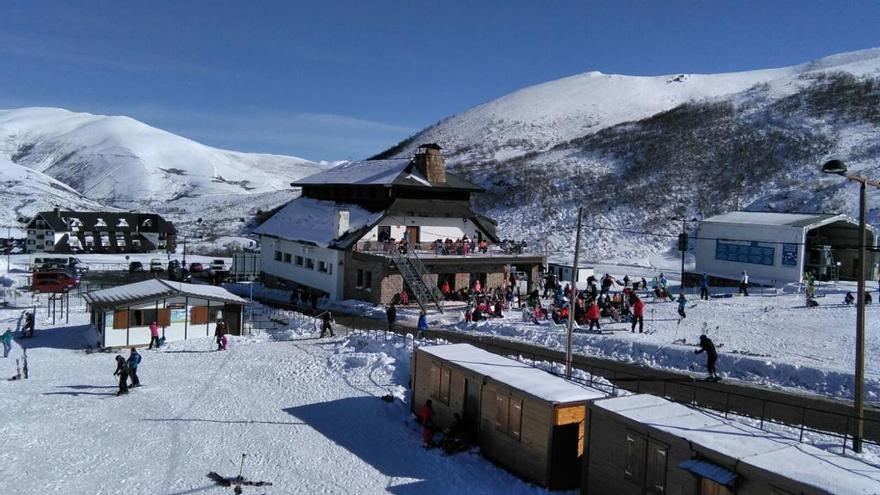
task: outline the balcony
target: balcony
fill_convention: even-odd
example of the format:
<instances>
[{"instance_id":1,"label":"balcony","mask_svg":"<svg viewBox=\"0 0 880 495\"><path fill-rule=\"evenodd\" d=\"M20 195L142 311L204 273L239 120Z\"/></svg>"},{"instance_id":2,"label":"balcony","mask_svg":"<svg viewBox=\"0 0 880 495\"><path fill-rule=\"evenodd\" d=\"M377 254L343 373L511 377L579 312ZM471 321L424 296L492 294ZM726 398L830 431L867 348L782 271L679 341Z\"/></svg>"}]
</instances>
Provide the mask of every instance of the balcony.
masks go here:
<instances>
[{"instance_id":1,"label":"balcony","mask_svg":"<svg viewBox=\"0 0 880 495\"><path fill-rule=\"evenodd\" d=\"M507 242L497 244L486 242L482 249L478 245L476 252L464 247L464 243L450 243L420 242L413 245L413 249L418 257L424 259L464 259L511 258L518 259L542 257L540 253L529 250L525 243ZM400 243L404 241L360 241L355 245L354 252L390 257L392 250L396 249L402 252L406 252L406 246Z\"/></svg>"}]
</instances>

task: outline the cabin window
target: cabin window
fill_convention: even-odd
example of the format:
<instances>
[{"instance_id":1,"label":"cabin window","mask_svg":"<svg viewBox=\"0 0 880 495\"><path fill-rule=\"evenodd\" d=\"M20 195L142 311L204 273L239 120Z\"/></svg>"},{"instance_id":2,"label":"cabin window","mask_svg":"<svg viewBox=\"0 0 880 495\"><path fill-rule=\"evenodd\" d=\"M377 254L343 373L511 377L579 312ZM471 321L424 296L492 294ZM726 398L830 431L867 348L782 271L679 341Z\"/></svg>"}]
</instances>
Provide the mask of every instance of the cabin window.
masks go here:
<instances>
[{"instance_id":1,"label":"cabin window","mask_svg":"<svg viewBox=\"0 0 880 495\"><path fill-rule=\"evenodd\" d=\"M371 289L372 287L372 272L370 271L365 271L364 274L364 288L367 289Z\"/></svg>"},{"instance_id":2,"label":"cabin window","mask_svg":"<svg viewBox=\"0 0 880 495\"><path fill-rule=\"evenodd\" d=\"M130 311L129 323L131 327L136 327L149 326L153 321L157 321L157 311L154 309L143 309L141 310L134 310Z\"/></svg>"},{"instance_id":3,"label":"cabin window","mask_svg":"<svg viewBox=\"0 0 880 495\"><path fill-rule=\"evenodd\" d=\"M314 263L314 259L310 258L305 258L305 268L310 270L314 270L315 268Z\"/></svg>"},{"instance_id":4,"label":"cabin window","mask_svg":"<svg viewBox=\"0 0 880 495\"><path fill-rule=\"evenodd\" d=\"M274 260L279 262L282 261L282 252L277 250L274 253Z\"/></svg>"},{"instance_id":5,"label":"cabin window","mask_svg":"<svg viewBox=\"0 0 880 495\"><path fill-rule=\"evenodd\" d=\"M707 478L700 478L700 495L733 495L733 492L727 487ZM775 493L788 493L786 492L778 491Z\"/></svg>"},{"instance_id":6,"label":"cabin window","mask_svg":"<svg viewBox=\"0 0 880 495\"><path fill-rule=\"evenodd\" d=\"M283 262L289 264L292 262L292 258L290 253L283 253Z\"/></svg>"},{"instance_id":7,"label":"cabin window","mask_svg":"<svg viewBox=\"0 0 880 495\"><path fill-rule=\"evenodd\" d=\"M325 261L319 261L318 266L318 271L323 273L327 273L329 272L328 265Z\"/></svg>"},{"instance_id":8,"label":"cabin window","mask_svg":"<svg viewBox=\"0 0 880 495\"><path fill-rule=\"evenodd\" d=\"M448 405L450 396L451 369L442 367L432 362L430 372L430 397Z\"/></svg>"},{"instance_id":9,"label":"cabin window","mask_svg":"<svg viewBox=\"0 0 880 495\"><path fill-rule=\"evenodd\" d=\"M357 272L356 287L358 288L362 288L364 283L364 270L362 269L358 269Z\"/></svg>"},{"instance_id":10,"label":"cabin window","mask_svg":"<svg viewBox=\"0 0 880 495\"><path fill-rule=\"evenodd\" d=\"M304 264L304 258L301 256L296 256L295 259L295 264L298 266L302 267Z\"/></svg>"},{"instance_id":11,"label":"cabin window","mask_svg":"<svg viewBox=\"0 0 880 495\"><path fill-rule=\"evenodd\" d=\"M624 472L624 478L643 489L648 493L661 495L665 493L667 465L668 446L648 439L635 433L627 432L626 439L626 462Z\"/></svg>"},{"instance_id":12,"label":"cabin window","mask_svg":"<svg viewBox=\"0 0 880 495\"><path fill-rule=\"evenodd\" d=\"M496 404L494 416L496 431L503 432L518 441L521 439L521 425L523 400L513 399L508 395L496 393Z\"/></svg>"}]
</instances>

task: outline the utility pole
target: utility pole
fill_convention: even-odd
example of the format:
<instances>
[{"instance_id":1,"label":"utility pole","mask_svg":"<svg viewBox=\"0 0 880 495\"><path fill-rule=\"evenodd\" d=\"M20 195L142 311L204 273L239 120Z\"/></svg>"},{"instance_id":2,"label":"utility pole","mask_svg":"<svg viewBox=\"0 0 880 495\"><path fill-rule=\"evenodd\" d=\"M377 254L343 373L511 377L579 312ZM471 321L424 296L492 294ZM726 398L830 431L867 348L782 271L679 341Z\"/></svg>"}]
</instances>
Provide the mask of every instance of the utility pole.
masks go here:
<instances>
[{"instance_id":1,"label":"utility pole","mask_svg":"<svg viewBox=\"0 0 880 495\"><path fill-rule=\"evenodd\" d=\"M575 307L578 291L577 286L577 282L579 270L579 256L583 215L583 207L578 207L578 216L575 245L574 261L571 286L569 312L567 330L566 361L566 377L570 379L572 375L572 354L573 332L573 327L575 315Z\"/></svg>"},{"instance_id":2,"label":"utility pole","mask_svg":"<svg viewBox=\"0 0 880 495\"><path fill-rule=\"evenodd\" d=\"M679 237L679 248L681 251L681 281L680 294L685 294L685 254L687 250L688 246L688 238L686 224L686 219L682 218L682 232Z\"/></svg>"},{"instance_id":3,"label":"utility pole","mask_svg":"<svg viewBox=\"0 0 880 495\"><path fill-rule=\"evenodd\" d=\"M866 316L865 312L866 258L866 223L867 201L866 195L867 179L859 180L860 186L859 237L858 279L857 288L858 293L856 319L857 319L855 387L854 405L857 419L853 436L853 450L858 453L862 452L862 442L864 430L864 379Z\"/></svg>"}]
</instances>

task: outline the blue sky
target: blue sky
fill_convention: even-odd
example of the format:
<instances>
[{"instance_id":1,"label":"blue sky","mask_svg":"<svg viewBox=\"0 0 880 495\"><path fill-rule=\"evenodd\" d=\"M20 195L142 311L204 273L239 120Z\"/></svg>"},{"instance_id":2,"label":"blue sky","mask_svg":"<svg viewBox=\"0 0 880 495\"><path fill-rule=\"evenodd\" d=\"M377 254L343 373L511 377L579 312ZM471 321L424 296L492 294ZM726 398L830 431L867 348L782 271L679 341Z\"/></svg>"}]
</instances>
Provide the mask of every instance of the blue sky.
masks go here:
<instances>
[{"instance_id":1,"label":"blue sky","mask_svg":"<svg viewBox=\"0 0 880 495\"><path fill-rule=\"evenodd\" d=\"M637 75L691 72L723 72L791 65L834 53L880 46L880 2L741 1L492 1L440 2L363 0L359 1L240 1L132 2L0 0L0 107L53 106L94 113L123 114L210 145L239 150L291 154L315 160L361 158L377 152L436 121L519 88L590 70Z\"/></svg>"}]
</instances>

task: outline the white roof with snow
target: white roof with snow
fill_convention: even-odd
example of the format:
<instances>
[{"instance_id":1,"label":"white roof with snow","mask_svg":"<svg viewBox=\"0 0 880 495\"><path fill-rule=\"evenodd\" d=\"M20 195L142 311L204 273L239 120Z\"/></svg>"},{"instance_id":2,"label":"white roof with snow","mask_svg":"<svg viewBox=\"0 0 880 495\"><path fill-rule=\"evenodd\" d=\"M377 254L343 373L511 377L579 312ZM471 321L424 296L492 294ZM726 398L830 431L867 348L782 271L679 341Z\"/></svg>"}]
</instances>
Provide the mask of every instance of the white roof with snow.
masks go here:
<instances>
[{"instance_id":1,"label":"white roof with snow","mask_svg":"<svg viewBox=\"0 0 880 495\"><path fill-rule=\"evenodd\" d=\"M374 185L389 184L393 182L410 162L410 158L404 159L373 160L349 162L338 166L326 171L299 179L296 184L353 184Z\"/></svg>"},{"instance_id":2,"label":"white roof with snow","mask_svg":"<svg viewBox=\"0 0 880 495\"><path fill-rule=\"evenodd\" d=\"M854 459L837 455L728 419L650 395L633 395L594 402L594 407L608 411L683 439L737 460L742 463L836 494L877 494L880 486L880 469Z\"/></svg>"},{"instance_id":3,"label":"white roof with snow","mask_svg":"<svg viewBox=\"0 0 880 495\"><path fill-rule=\"evenodd\" d=\"M338 240L335 230L335 220L336 212L343 209L349 211L349 227L346 233L353 232L376 222L383 216L384 212L373 213L356 205L301 197L292 201L253 231L257 234L267 235L287 240L314 244L321 247L329 247L333 242Z\"/></svg>"},{"instance_id":4,"label":"white roof with snow","mask_svg":"<svg viewBox=\"0 0 880 495\"><path fill-rule=\"evenodd\" d=\"M815 214L793 213L763 212L733 211L711 217L701 221L701 223L736 224L793 227L807 227L834 222L840 220L851 220L843 214Z\"/></svg>"},{"instance_id":5,"label":"white roof with snow","mask_svg":"<svg viewBox=\"0 0 880 495\"><path fill-rule=\"evenodd\" d=\"M607 397L604 393L597 390L580 386L541 370L512 359L500 356L467 344L452 344L424 347L419 347L421 351L479 374L544 400L555 403L566 403L587 401Z\"/></svg>"},{"instance_id":6,"label":"white roof with snow","mask_svg":"<svg viewBox=\"0 0 880 495\"><path fill-rule=\"evenodd\" d=\"M128 284L115 287L88 292L83 297L89 303L94 305L111 306L133 302L171 297L186 296L208 299L230 303L244 304L248 302L221 287L197 284L191 284L154 279Z\"/></svg>"}]
</instances>

